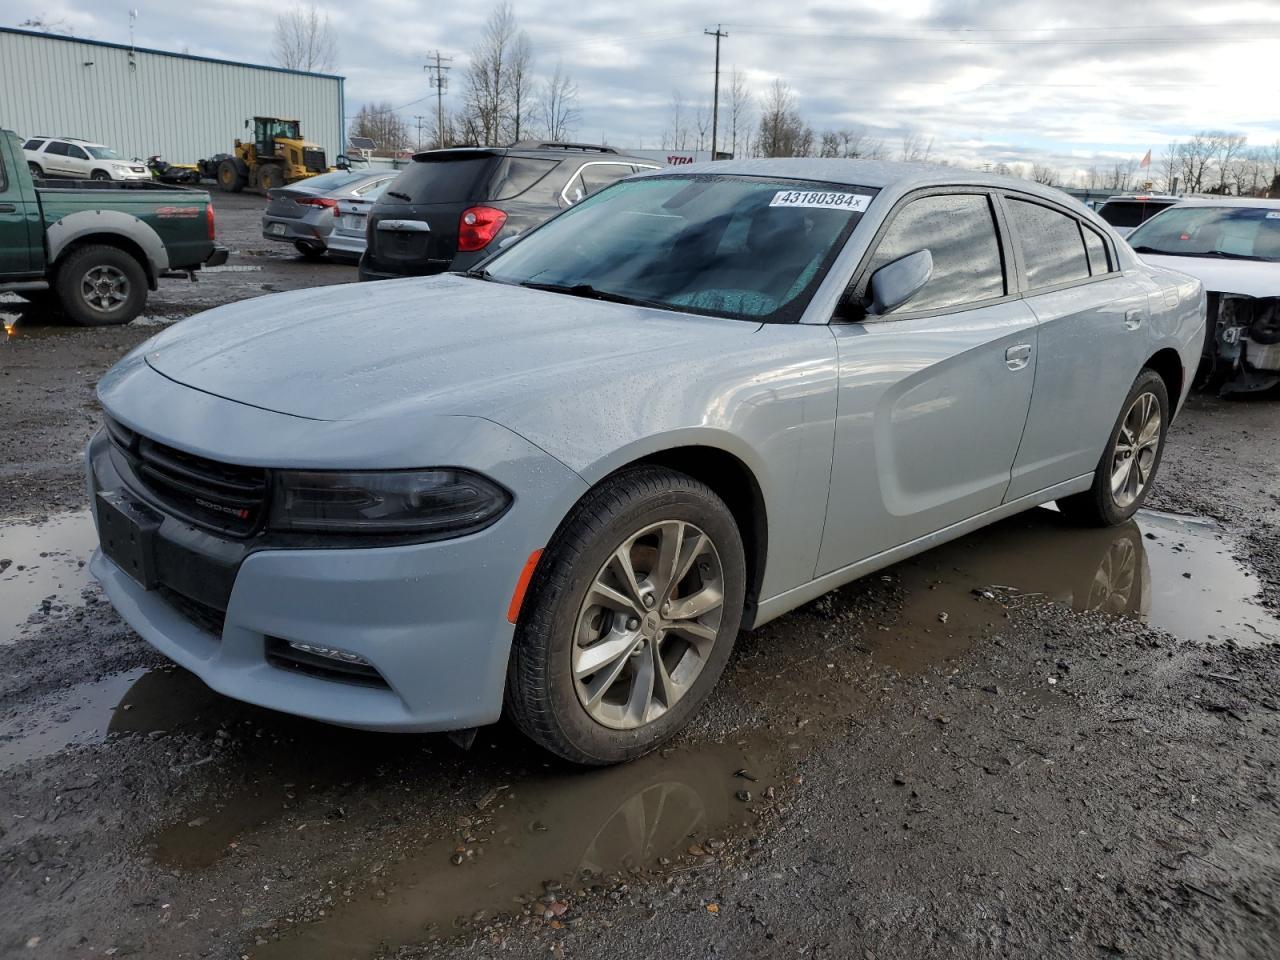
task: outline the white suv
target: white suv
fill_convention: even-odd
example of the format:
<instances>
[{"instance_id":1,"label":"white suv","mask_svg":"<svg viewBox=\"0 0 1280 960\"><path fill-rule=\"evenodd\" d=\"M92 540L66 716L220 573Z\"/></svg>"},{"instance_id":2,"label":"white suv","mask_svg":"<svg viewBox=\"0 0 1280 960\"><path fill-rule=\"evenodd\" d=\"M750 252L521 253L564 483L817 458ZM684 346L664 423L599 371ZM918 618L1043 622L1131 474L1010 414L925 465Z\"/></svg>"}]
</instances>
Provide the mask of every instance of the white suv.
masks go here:
<instances>
[{"instance_id":1,"label":"white suv","mask_svg":"<svg viewBox=\"0 0 1280 960\"><path fill-rule=\"evenodd\" d=\"M23 148L32 176L38 179L76 178L106 181L151 180L151 175L143 161L128 161L110 147L74 138L52 138L43 136L27 140Z\"/></svg>"}]
</instances>

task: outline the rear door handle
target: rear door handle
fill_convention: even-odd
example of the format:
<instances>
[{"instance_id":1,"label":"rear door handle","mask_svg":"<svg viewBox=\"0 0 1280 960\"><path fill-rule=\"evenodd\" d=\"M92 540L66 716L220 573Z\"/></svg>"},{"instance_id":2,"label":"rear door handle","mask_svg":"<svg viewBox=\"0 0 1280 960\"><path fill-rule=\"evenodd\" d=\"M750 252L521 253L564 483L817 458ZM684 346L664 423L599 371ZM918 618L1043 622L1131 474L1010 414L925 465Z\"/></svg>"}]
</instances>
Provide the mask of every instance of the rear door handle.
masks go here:
<instances>
[{"instance_id":1,"label":"rear door handle","mask_svg":"<svg viewBox=\"0 0 1280 960\"><path fill-rule=\"evenodd\" d=\"M1015 371L1023 369L1027 366L1032 353L1032 346L1029 344L1018 344L1013 346L1008 347L1005 354L1006 362L1009 369Z\"/></svg>"},{"instance_id":2,"label":"rear door handle","mask_svg":"<svg viewBox=\"0 0 1280 960\"><path fill-rule=\"evenodd\" d=\"M0 213L13 213L17 212L17 207L13 204L3 203L5 204L0 204Z\"/></svg>"},{"instance_id":3,"label":"rear door handle","mask_svg":"<svg viewBox=\"0 0 1280 960\"><path fill-rule=\"evenodd\" d=\"M1126 310L1124 323L1128 330L1136 330L1141 326L1143 319L1143 311L1139 308L1131 308Z\"/></svg>"}]
</instances>

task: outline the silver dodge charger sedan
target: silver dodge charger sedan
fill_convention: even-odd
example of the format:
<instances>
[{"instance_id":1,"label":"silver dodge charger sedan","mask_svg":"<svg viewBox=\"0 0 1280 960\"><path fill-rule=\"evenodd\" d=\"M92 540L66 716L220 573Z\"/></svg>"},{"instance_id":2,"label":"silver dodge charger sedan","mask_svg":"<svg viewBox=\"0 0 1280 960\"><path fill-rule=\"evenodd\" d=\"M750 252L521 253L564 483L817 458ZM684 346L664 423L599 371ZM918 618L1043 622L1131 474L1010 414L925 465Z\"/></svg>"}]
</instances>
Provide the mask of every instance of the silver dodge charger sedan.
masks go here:
<instances>
[{"instance_id":1,"label":"silver dodge charger sedan","mask_svg":"<svg viewBox=\"0 0 1280 960\"><path fill-rule=\"evenodd\" d=\"M220 307L169 328L127 356L98 385L106 423L87 448L88 483L101 544L91 568L122 617L159 650L231 697L336 724L386 731L470 730L507 714L537 744L584 765L619 762L651 750L687 723L719 679L738 635L853 579L1006 516L1051 501L1084 524L1115 524L1133 515L1151 488L1169 424L1187 392L1204 336L1204 296L1197 280L1142 264L1106 223L1056 190L942 167L802 159L717 162L629 178L572 207L463 274L296 291Z\"/></svg>"}]
</instances>

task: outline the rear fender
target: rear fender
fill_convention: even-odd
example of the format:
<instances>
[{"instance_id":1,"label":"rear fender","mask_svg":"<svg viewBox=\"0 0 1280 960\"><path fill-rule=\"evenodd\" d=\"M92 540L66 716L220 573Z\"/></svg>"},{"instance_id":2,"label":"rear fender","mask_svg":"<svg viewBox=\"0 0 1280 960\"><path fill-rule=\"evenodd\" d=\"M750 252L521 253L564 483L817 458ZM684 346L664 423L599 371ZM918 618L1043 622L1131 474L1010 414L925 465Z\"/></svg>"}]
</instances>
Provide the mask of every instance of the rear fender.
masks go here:
<instances>
[{"instance_id":1,"label":"rear fender","mask_svg":"<svg viewBox=\"0 0 1280 960\"><path fill-rule=\"evenodd\" d=\"M169 270L169 257L163 241L153 228L135 216L116 210L85 210L69 214L48 226L46 233L49 263L56 263L64 252L82 238L95 235L117 235L129 241L144 253L147 261L144 265L151 283Z\"/></svg>"}]
</instances>

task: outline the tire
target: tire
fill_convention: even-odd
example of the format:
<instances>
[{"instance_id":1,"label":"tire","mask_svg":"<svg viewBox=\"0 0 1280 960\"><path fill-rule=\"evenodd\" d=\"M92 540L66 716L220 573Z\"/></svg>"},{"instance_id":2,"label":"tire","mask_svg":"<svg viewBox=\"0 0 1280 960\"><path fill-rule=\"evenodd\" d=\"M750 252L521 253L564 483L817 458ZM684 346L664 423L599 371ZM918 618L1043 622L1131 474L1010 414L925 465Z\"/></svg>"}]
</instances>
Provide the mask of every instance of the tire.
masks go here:
<instances>
[{"instance_id":1,"label":"tire","mask_svg":"<svg viewBox=\"0 0 1280 960\"><path fill-rule=\"evenodd\" d=\"M44 178L44 173L41 167L37 164L33 162L28 163L29 172L33 179L39 180Z\"/></svg>"},{"instance_id":2,"label":"tire","mask_svg":"<svg viewBox=\"0 0 1280 960\"><path fill-rule=\"evenodd\" d=\"M284 170L282 165L278 163L266 163L261 166L259 173L259 187L263 192L284 186L285 184Z\"/></svg>"},{"instance_id":3,"label":"tire","mask_svg":"<svg viewBox=\"0 0 1280 960\"><path fill-rule=\"evenodd\" d=\"M1154 371L1144 368L1128 393L1095 471L1093 484L1089 490L1056 501L1060 511L1071 520L1086 526L1113 526L1128 520L1142 506L1154 482L1163 451L1169 418L1169 401L1164 380ZM1119 493L1113 491L1113 479L1119 475L1118 468L1122 458L1130 463ZM1143 438L1152 425L1143 410L1159 414L1154 436ZM1135 451L1128 439L1136 428L1139 434L1139 445ZM1139 401L1144 399L1151 406L1139 407ZM1127 448L1131 456L1122 457Z\"/></svg>"},{"instance_id":4,"label":"tire","mask_svg":"<svg viewBox=\"0 0 1280 960\"><path fill-rule=\"evenodd\" d=\"M147 276L141 265L129 254L117 248L105 245L89 245L73 251L58 266L54 288L65 313L76 323L85 326L121 325L131 321L141 313L147 297Z\"/></svg>"},{"instance_id":5,"label":"tire","mask_svg":"<svg viewBox=\"0 0 1280 960\"><path fill-rule=\"evenodd\" d=\"M606 765L630 760L651 751L678 732L707 697L727 663L741 621L745 591L745 561L740 533L728 508L708 486L684 474L650 465L621 471L590 491L568 516L540 560L521 613L509 663L506 696L508 712L519 729L540 746L565 759L582 765ZM674 607L653 590L651 580L671 578L658 568L662 542L684 546L680 557L689 572L673 587ZM636 587L611 608L590 601L602 596L596 585L625 584L618 560L624 549ZM696 605L700 612L681 621L675 608L699 596L708 602ZM575 677L575 670L595 662L598 670ZM661 653L662 671L653 657L655 649ZM583 655L589 650L599 651L595 659ZM648 593L647 606L636 597ZM678 529L689 539L676 539Z\"/></svg>"},{"instance_id":6,"label":"tire","mask_svg":"<svg viewBox=\"0 0 1280 960\"><path fill-rule=\"evenodd\" d=\"M217 168L217 180L220 188L227 192L237 193L242 191L247 183L247 179L234 159L230 158L221 161Z\"/></svg>"},{"instance_id":7,"label":"tire","mask_svg":"<svg viewBox=\"0 0 1280 960\"><path fill-rule=\"evenodd\" d=\"M295 248L302 257L308 261L317 262L324 260L326 256L326 249L316 245L299 241L294 244Z\"/></svg>"},{"instance_id":8,"label":"tire","mask_svg":"<svg viewBox=\"0 0 1280 960\"><path fill-rule=\"evenodd\" d=\"M93 181L103 182L110 181L112 178L108 172L101 170L94 170L91 174L90 179Z\"/></svg>"}]
</instances>

